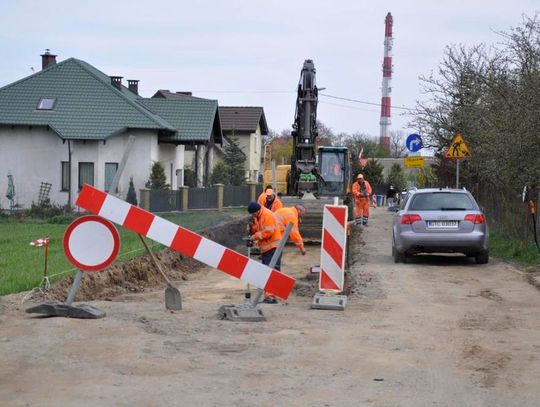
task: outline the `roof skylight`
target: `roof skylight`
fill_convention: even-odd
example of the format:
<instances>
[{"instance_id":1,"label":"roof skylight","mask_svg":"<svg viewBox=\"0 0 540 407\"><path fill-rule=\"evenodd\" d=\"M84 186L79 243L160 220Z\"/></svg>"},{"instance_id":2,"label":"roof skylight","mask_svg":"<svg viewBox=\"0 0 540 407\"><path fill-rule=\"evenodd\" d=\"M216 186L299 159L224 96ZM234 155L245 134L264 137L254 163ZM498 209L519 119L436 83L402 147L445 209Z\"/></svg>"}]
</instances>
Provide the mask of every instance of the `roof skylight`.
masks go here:
<instances>
[{"instance_id":1,"label":"roof skylight","mask_svg":"<svg viewBox=\"0 0 540 407\"><path fill-rule=\"evenodd\" d=\"M39 110L53 110L56 102L56 98L46 97L42 97L39 102L37 108Z\"/></svg>"}]
</instances>

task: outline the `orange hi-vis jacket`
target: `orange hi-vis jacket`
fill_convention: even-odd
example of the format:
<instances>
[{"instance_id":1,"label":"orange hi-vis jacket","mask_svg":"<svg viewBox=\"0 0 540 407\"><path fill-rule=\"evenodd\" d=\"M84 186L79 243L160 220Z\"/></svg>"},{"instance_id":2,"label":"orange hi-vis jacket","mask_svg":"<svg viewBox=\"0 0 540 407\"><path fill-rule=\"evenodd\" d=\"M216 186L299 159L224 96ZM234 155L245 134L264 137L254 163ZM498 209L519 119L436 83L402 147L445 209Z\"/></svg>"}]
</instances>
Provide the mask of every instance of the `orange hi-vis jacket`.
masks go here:
<instances>
[{"instance_id":1,"label":"orange hi-vis jacket","mask_svg":"<svg viewBox=\"0 0 540 407\"><path fill-rule=\"evenodd\" d=\"M252 239L257 242L261 253L264 253L274 248L277 248L282 237L282 229L280 220L275 213L264 207L261 207L255 218L255 223L251 226Z\"/></svg>"},{"instance_id":2,"label":"orange hi-vis jacket","mask_svg":"<svg viewBox=\"0 0 540 407\"><path fill-rule=\"evenodd\" d=\"M283 207L283 205L280 199L276 196L274 200L270 209L273 212L275 212L279 209ZM257 201L262 207L266 207L266 195L264 192L259 195Z\"/></svg>"},{"instance_id":3,"label":"orange hi-vis jacket","mask_svg":"<svg viewBox=\"0 0 540 407\"><path fill-rule=\"evenodd\" d=\"M303 240L301 235L299 231L299 221L298 210L294 207L285 207L278 209L275 213L281 219L282 234L289 223L292 223L293 225L289 236L290 240L294 242L298 248L303 249L304 247Z\"/></svg>"},{"instance_id":4,"label":"orange hi-vis jacket","mask_svg":"<svg viewBox=\"0 0 540 407\"><path fill-rule=\"evenodd\" d=\"M352 187L352 193L355 200L355 201L363 199L369 199L369 197L372 193L372 188L370 184L367 180L364 180L362 184L364 184L361 186L356 180L354 183Z\"/></svg>"}]
</instances>

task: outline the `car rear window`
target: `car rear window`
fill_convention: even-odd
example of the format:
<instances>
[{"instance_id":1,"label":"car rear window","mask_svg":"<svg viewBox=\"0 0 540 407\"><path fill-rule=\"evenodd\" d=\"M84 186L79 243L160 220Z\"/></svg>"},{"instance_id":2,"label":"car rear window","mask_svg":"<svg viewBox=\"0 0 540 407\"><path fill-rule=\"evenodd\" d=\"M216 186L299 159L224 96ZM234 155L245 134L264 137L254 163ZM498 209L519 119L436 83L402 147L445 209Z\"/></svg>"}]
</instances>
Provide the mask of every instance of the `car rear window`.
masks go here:
<instances>
[{"instance_id":1,"label":"car rear window","mask_svg":"<svg viewBox=\"0 0 540 407\"><path fill-rule=\"evenodd\" d=\"M423 193L415 194L411 199L411 203L408 210L476 210L477 208L473 200L467 194L463 193L437 192L432 193Z\"/></svg>"}]
</instances>

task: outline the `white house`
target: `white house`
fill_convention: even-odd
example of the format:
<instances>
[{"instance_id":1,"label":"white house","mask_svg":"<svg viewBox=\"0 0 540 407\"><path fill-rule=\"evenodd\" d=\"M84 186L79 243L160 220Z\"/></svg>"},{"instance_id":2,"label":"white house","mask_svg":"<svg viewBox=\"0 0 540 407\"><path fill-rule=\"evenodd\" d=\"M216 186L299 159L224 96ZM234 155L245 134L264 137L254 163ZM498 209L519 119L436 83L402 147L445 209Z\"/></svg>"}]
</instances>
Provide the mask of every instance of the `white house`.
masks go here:
<instances>
[{"instance_id":1,"label":"white house","mask_svg":"<svg viewBox=\"0 0 540 407\"><path fill-rule=\"evenodd\" d=\"M60 205L73 204L82 185L86 182L107 191L117 169L130 135L135 136L135 142L120 180L117 193L125 198L131 177L137 191L144 187L149 177L153 162L158 161L163 164L168 182L173 189L183 184L184 154L186 145L204 146L206 160L199 171L203 174L212 168L213 148L222 138L217 101L202 99L181 102L143 98L138 95L138 80L128 80L128 87L122 86L122 76L108 76L84 61L72 58L56 63L56 56L47 52L41 56L43 70L0 89L0 191L7 189L7 173L13 176L15 187L15 201L21 207L29 207L32 203L39 204L41 190L50 184L49 203ZM9 205L2 192L0 206L5 208Z\"/></svg>"},{"instance_id":2,"label":"white house","mask_svg":"<svg viewBox=\"0 0 540 407\"><path fill-rule=\"evenodd\" d=\"M268 129L264 112L263 107L245 106L220 106L219 109L222 129L224 137L229 138L236 139L240 147L246 156L245 169L246 175L246 179L252 182L257 182L262 171L263 144L262 137L268 134Z\"/></svg>"}]
</instances>

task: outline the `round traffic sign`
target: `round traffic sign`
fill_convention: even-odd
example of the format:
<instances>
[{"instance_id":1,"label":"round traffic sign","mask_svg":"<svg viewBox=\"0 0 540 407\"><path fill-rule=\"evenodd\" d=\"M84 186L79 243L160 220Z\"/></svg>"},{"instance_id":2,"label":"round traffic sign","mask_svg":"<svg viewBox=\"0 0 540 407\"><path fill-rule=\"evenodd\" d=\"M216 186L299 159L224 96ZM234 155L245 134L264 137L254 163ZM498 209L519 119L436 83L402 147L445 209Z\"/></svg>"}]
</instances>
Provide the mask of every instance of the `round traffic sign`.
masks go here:
<instances>
[{"instance_id":1,"label":"round traffic sign","mask_svg":"<svg viewBox=\"0 0 540 407\"><path fill-rule=\"evenodd\" d=\"M85 271L98 271L103 269L109 265L115 260L120 248L120 240L118 232L112 223L101 217L93 215L89 215L78 218L70 224L66 230L63 241L64 249L65 254L69 261L78 268Z\"/></svg>"},{"instance_id":2,"label":"round traffic sign","mask_svg":"<svg viewBox=\"0 0 540 407\"><path fill-rule=\"evenodd\" d=\"M416 152L423 148L423 144L421 136L417 134L411 134L407 137L406 142L406 146L408 150L412 152Z\"/></svg>"}]
</instances>

